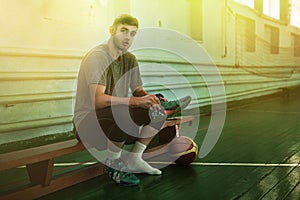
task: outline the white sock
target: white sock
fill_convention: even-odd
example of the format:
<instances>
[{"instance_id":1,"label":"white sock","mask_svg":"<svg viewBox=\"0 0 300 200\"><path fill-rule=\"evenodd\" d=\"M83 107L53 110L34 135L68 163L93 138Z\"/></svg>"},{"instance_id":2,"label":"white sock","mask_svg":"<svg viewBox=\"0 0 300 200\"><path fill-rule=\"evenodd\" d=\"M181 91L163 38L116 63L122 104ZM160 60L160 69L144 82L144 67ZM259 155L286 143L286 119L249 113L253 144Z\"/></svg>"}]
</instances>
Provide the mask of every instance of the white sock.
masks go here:
<instances>
[{"instance_id":1,"label":"white sock","mask_svg":"<svg viewBox=\"0 0 300 200\"><path fill-rule=\"evenodd\" d=\"M159 170L150 166L147 162L142 159L142 155L147 146L139 142L135 142L135 144L133 147L132 151L127 155L128 163L128 167L131 171L135 172L146 173L153 175L160 175L162 172Z\"/></svg>"},{"instance_id":2,"label":"white sock","mask_svg":"<svg viewBox=\"0 0 300 200\"><path fill-rule=\"evenodd\" d=\"M112 151L109 149L107 149L106 152L106 158L109 159L116 159L120 158L121 154L121 151L117 152Z\"/></svg>"}]
</instances>

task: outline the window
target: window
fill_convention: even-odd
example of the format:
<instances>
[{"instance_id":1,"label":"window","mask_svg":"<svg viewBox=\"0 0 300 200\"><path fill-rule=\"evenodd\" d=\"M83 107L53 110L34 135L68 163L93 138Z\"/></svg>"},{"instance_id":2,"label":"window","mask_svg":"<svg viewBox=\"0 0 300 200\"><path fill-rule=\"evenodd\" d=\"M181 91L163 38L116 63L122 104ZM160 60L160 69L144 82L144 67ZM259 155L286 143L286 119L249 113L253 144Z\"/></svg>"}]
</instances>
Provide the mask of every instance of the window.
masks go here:
<instances>
[{"instance_id":1,"label":"window","mask_svg":"<svg viewBox=\"0 0 300 200\"><path fill-rule=\"evenodd\" d=\"M264 0L263 3L263 12L264 14L276 19L280 19L280 0Z\"/></svg>"},{"instance_id":2,"label":"window","mask_svg":"<svg viewBox=\"0 0 300 200\"><path fill-rule=\"evenodd\" d=\"M270 48L270 53L273 54L278 54L279 52L279 28L268 25L265 25L265 38L269 44Z\"/></svg>"},{"instance_id":3,"label":"window","mask_svg":"<svg viewBox=\"0 0 300 200\"><path fill-rule=\"evenodd\" d=\"M294 34L292 34L292 45L294 48L294 56L296 57L300 57L300 35Z\"/></svg>"},{"instance_id":4,"label":"window","mask_svg":"<svg viewBox=\"0 0 300 200\"><path fill-rule=\"evenodd\" d=\"M246 51L251 52L255 52L256 48L256 35L255 20L250 19L246 18L245 19L245 37Z\"/></svg>"},{"instance_id":5,"label":"window","mask_svg":"<svg viewBox=\"0 0 300 200\"><path fill-rule=\"evenodd\" d=\"M300 0L291 0L291 23L292 25L300 27Z\"/></svg>"}]
</instances>

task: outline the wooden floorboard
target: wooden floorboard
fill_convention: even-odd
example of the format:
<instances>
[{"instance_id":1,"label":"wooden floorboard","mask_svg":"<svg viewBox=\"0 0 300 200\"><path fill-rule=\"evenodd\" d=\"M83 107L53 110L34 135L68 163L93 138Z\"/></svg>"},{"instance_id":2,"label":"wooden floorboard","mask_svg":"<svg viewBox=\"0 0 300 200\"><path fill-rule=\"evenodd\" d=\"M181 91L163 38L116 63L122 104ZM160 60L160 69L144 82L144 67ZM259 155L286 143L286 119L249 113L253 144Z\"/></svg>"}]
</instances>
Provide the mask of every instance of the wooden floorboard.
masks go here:
<instances>
[{"instance_id":1,"label":"wooden floorboard","mask_svg":"<svg viewBox=\"0 0 300 200\"><path fill-rule=\"evenodd\" d=\"M286 197L285 199L287 200L291 200L300 199L300 182L298 178L298 182L297 184L293 189Z\"/></svg>"},{"instance_id":2,"label":"wooden floorboard","mask_svg":"<svg viewBox=\"0 0 300 200\"><path fill-rule=\"evenodd\" d=\"M280 174L284 176L279 179L277 178L281 176L277 176L271 175L274 177L270 177L270 186L274 185L273 186L263 197L265 199L277 199L286 197L290 193L291 193L294 188L298 183L299 179L299 175L300 169L299 167L295 167L289 170L282 172L284 173Z\"/></svg>"},{"instance_id":3,"label":"wooden floorboard","mask_svg":"<svg viewBox=\"0 0 300 200\"><path fill-rule=\"evenodd\" d=\"M287 199L291 200L300 199L300 165L300 140L300 94L299 90L286 99L276 95L271 98L261 99L249 105L227 111L227 115L224 129L216 145L210 153L203 159L198 159L190 166L181 166L171 165L162 169L163 176L136 175L141 179L141 184L137 187L121 187L116 185L106 176L101 176L40 198L40 200L65 199L155 199L206 199L210 200L219 199L242 199ZM73 163L93 160L87 151L79 154L64 157L55 161L61 163ZM200 147L209 125L210 116L201 116L199 128L195 140ZM9 178L13 182L19 181L23 174L21 169L16 169L1 175L1 189L5 185L2 180ZM55 173L58 174L67 171L68 167L55 167ZM184 134L190 136L192 127L183 126Z\"/></svg>"}]
</instances>

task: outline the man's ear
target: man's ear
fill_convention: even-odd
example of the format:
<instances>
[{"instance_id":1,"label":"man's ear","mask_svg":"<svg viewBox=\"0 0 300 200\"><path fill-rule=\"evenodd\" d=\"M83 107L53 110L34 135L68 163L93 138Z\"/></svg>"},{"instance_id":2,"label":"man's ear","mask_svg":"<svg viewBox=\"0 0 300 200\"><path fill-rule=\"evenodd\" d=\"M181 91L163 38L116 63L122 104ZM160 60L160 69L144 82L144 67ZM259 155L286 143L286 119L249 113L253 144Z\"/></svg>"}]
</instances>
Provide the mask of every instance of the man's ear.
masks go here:
<instances>
[{"instance_id":1,"label":"man's ear","mask_svg":"<svg viewBox=\"0 0 300 200\"><path fill-rule=\"evenodd\" d=\"M114 26L110 26L109 31L112 36L115 35L116 31L116 30Z\"/></svg>"}]
</instances>

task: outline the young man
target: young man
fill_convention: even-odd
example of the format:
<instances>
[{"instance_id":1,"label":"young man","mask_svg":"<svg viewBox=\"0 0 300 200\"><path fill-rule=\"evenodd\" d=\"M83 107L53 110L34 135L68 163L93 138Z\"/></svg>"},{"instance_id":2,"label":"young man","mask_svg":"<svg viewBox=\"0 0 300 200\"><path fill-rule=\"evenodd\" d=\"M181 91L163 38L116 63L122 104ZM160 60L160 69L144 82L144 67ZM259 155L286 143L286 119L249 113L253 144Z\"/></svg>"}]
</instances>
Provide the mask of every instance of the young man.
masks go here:
<instances>
[{"instance_id":1,"label":"young man","mask_svg":"<svg viewBox=\"0 0 300 200\"><path fill-rule=\"evenodd\" d=\"M142 159L142 155L147 146L163 124L166 117L163 111L160 110L160 100L154 95L147 93L143 88L137 61L134 55L127 51L134 39L138 28L138 20L130 15L124 14L116 18L113 24L110 28L110 39L105 43L95 47L86 55L82 61L78 77L77 91L74 118L74 122L77 135L79 139L99 149L107 148L107 153L105 163L105 172L116 182L123 185L137 185L140 181L132 172L146 173L150 174L159 175L162 173L159 169L155 169ZM122 147L126 143L134 143L133 148L126 158L126 164L121 158ZM133 96L128 98L129 88Z\"/></svg>"}]
</instances>

